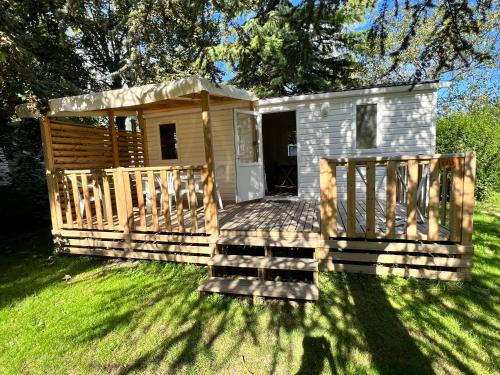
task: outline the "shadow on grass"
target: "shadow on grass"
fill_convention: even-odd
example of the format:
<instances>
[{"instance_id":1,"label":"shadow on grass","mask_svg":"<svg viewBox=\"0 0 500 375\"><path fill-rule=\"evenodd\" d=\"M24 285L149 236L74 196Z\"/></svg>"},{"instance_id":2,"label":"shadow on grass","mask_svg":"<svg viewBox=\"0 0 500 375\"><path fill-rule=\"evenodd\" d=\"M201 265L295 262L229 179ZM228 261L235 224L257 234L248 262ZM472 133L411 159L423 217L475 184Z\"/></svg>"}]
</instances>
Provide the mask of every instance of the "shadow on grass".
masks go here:
<instances>
[{"instance_id":1,"label":"shadow on grass","mask_svg":"<svg viewBox=\"0 0 500 375\"><path fill-rule=\"evenodd\" d=\"M104 262L97 259L60 257L56 256L49 260L49 256L53 256L53 244L51 236L46 230L38 232L18 234L14 237L2 235L0 239L2 246L0 253L0 309L20 301L38 293L44 289L62 281L65 275L74 276L100 266Z\"/></svg>"},{"instance_id":2,"label":"shadow on grass","mask_svg":"<svg viewBox=\"0 0 500 375\"><path fill-rule=\"evenodd\" d=\"M298 374L367 372L375 370L380 373L408 373L431 374L437 371L471 373L477 369L496 368L498 290L486 285L495 275L475 274L471 283L448 283L412 279L380 278L365 275L322 273L320 279L320 300L315 304L268 303L257 305L236 298L213 296L198 299L196 289L206 275L206 268L177 264L139 262L141 278L124 284L137 274L126 268L103 269L95 281L90 277L75 280L75 285L99 282L92 297L106 301L92 310L85 325L71 328L63 339L86 347L109 340L125 358L116 357L116 363L89 362L96 373L113 369L112 373L164 372L189 369L195 371L202 358L210 363L210 371L215 373L235 367L235 372L249 372L244 368L248 363L266 373L293 372L298 369ZM3 306L35 293L61 280L65 273L74 275L102 265L101 261L67 257L46 268L38 266L47 255L33 260L28 250L19 254L6 256L9 262L0 264L2 283L7 282L7 292L0 302ZM498 230L489 220L476 220L475 245L489 248L491 255L482 252L475 255L475 262L497 264ZM240 352L244 341L256 352L247 354Z\"/></svg>"}]
</instances>

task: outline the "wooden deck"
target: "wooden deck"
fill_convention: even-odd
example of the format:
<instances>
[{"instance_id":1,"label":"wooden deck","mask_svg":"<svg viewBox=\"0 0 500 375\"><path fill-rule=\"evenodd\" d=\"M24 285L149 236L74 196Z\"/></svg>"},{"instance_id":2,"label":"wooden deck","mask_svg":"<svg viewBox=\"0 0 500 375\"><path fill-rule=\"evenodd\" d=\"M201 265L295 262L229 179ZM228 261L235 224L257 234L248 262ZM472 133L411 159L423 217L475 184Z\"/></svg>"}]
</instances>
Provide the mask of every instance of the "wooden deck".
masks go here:
<instances>
[{"instance_id":1,"label":"wooden deck","mask_svg":"<svg viewBox=\"0 0 500 375\"><path fill-rule=\"evenodd\" d=\"M320 223L319 202L312 200L299 200L297 201L260 201L229 206L219 214L221 235L227 232L250 232L254 233L265 232L277 232L286 236L287 233L303 233L320 236ZM366 202L359 199L356 203L356 230L358 237L366 232ZM337 214L337 220L338 238L345 238L347 234L347 215L346 202L339 199L339 206ZM385 201L380 201L376 206L376 214L375 233L386 233ZM398 203L396 215L396 236L403 238L406 224L406 205ZM425 239L428 229L427 222L417 221L417 234L420 239ZM440 234L441 240L446 240L448 235L446 228L440 226Z\"/></svg>"}]
</instances>

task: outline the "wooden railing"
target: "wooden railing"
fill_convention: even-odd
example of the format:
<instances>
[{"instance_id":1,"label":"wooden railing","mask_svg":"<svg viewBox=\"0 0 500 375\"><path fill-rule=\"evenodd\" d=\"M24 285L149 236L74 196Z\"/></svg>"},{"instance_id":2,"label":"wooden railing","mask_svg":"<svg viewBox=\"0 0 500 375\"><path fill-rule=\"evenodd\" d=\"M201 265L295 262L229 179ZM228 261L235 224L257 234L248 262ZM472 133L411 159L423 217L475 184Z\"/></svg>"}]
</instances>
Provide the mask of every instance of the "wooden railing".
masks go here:
<instances>
[{"instance_id":1,"label":"wooden railing","mask_svg":"<svg viewBox=\"0 0 500 375\"><path fill-rule=\"evenodd\" d=\"M400 239L414 241L447 241L469 245L471 241L472 231L472 217L474 205L475 157L473 152L424 156L347 158L339 159L320 159L320 211L322 236L326 239L340 237L374 239ZM338 189L340 182L345 183L342 192Z\"/></svg>"},{"instance_id":2,"label":"wooden railing","mask_svg":"<svg viewBox=\"0 0 500 375\"><path fill-rule=\"evenodd\" d=\"M150 167L74 170L60 170L47 173L53 225L54 229L72 229L133 232L200 233L214 234L217 230L217 212L206 164L205 166Z\"/></svg>"}]
</instances>

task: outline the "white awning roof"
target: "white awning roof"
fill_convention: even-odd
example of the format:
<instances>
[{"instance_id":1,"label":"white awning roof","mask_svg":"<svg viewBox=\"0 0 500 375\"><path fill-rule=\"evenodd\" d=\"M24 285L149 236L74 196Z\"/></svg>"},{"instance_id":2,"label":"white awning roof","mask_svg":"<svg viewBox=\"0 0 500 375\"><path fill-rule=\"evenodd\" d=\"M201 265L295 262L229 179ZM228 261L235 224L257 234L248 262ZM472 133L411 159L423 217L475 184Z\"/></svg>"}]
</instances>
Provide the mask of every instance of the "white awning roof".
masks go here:
<instances>
[{"instance_id":1,"label":"white awning roof","mask_svg":"<svg viewBox=\"0 0 500 375\"><path fill-rule=\"evenodd\" d=\"M221 84L217 85L210 81L200 77L194 76L188 78L157 84L152 84L127 88L54 99L49 100L50 111L47 116L92 116L107 115L107 111L111 109L117 109L115 113L119 115L133 115L139 107L169 100L189 100L186 96L206 91L212 96L239 100L254 101L258 99L253 93L228 85ZM16 105L16 114L22 118L39 118L40 114L29 109L27 104Z\"/></svg>"}]
</instances>

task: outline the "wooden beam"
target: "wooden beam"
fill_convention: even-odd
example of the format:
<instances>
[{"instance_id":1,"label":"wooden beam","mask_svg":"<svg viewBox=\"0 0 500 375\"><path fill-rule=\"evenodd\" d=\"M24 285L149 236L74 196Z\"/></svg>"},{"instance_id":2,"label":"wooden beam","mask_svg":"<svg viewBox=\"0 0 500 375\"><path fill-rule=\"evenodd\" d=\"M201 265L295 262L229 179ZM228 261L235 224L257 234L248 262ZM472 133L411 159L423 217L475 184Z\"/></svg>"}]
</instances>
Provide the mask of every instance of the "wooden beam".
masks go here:
<instances>
[{"instance_id":1,"label":"wooden beam","mask_svg":"<svg viewBox=\"0 0 500 375\"><path fill-rule=\"evenodd\" d=\"M113 160L113 167L119 167L120 163L119 159L118 138L118 133L115 124L115 118L114 113L111 109L109 112L108 110L109 124L109 130L112 144Z\"/></svg>"},{"instance_id":2,"label":"wooden beam","mask_svg":"<svg viewBox=\"0 0 500 375\"><path fill-rule=\"evenodd\" d=\"M214 165L214 158L211 123L210 110L210 100L209 93L205 91L200 92L202 108L202 118L206 164L206 179L204 182L204 201L207 233L214 234L218 232L218 222L216 200L216 191Z\"/></svg>"},{"instance_id":3,"label":"wooden beam","mask_svg":"<svg viewBox=\"0 0 500 375\"><path fill-rule=\"evenodd\" d=\"M149 146L147 138L147 132L145 119L144 119L142 110L138 110L138 122L141 133L143 145L144 162L144 166L148 167L150 166L149 159Z\"/></svg>"}]
</instances>

